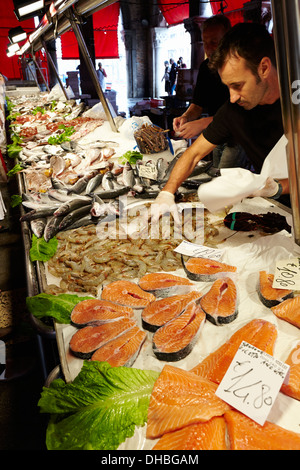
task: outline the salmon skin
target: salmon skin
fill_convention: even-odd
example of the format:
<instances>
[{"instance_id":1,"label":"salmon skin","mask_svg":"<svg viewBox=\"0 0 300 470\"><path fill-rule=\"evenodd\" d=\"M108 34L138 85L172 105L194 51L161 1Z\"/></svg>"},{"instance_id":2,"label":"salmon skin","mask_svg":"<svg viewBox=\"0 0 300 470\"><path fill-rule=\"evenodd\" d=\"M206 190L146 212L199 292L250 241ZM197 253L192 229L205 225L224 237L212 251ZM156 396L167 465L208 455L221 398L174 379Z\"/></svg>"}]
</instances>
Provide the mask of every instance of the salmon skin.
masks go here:
<instances>
[{"instance_id":1,"label":"salmon skin","mask_svg":"<svg viewBox=\"0 0 300 470\"><path fill-rule=\"evenodd\" d=\"M174 294L177 295L185 294L189 292L193 286L193 285L188 279L168 273L159 273L150 273L143 276L139 281L139 286L144 290L153 294L157 297L162 298L170 296Z\"/></svg>"},{"instance_id":2,"label":"salmon skin","mask_svg":"<svg viewBox=\"0 0 300 470\"><path fill-rule=\"evenodd\" d=\"M236 266L232 266L218 261L205 258L190 258L186 263L182 254L181 258L183 266L188 278L194 281L200 281L205 282L214 281L230 272L236 272L237 269Z\"/></svg>"},{"instance_id":3,"label":"salmon skin","mask_svg":"<svg viewBox=\"0 0 300 470\"><path fill-rule=\"evenodd\" d=\"M277 336L277 328L271 323L262 319L254 319L239 329L223 344L215 351L210 354L190 371L196 374L206 378L218 384L221 382L242 341L245 341L254 346L266 352L271 355L273 355L274 346Z\"/></svg>"},{"instance_id":4,"label":"salmon skin","mask_svg":"<svg viewBox=\"0 0 300 470\"><path fill-rule=\"evenodd\" d=\"M133 282L129 281L115 281L105 286L102 291L101 297L103 300L107 300L117 304L123 305L138 309L145 307L156 299L154 295L141 289L138 285Z\"/></svg>"},{"instance_id":5,"label":"salmon skin","mask_svg":"<svg viewBox=\"0 0 300 470\"><path fill-rule=\"evenodd\" d=\"M237 303L237 291L236 286L232 279L228 277L216 279L210 289L200 300L200 305L206 314L207 320L216 325L220 325L227 324L235 320L238 314Z\"/></svg>"},{"instance_id":6,"label":"salmon skin","mask_svg":"<svg viewBox=\"0 0 300 470\"><path fill-rule=\"evenodd\" d=\"M227 426L231 450L300 450L300 434L285 429L273 423L266 421L263 427L243 414L235 410L230 410L224 415Z\"/></svg>"},{"instance_id":7,"label":"salmon skin","mask_svg":"<svg viewBox=\"0 0 300 470\"><path fill-rule=\"evenodd\" d=\"M192 424L175 431L164 434L154 446L151 450L227 450L226 437L226 425L224 417L214 417L207 422Z\"/></svg>"},{"instance_id":8,"label":"salmon skin","mask_svg":"<svg viewBox=\"0 0 300 470\"><path fill-rule=\"evenodd\" d=\"M81 328L88 325L100 325L108 322L115 321L123 317L133 317L134 313L132 308L115 304L111 302L99 299L87 299L78 303L74 308L71 313L70 319L72 325L78 328Z\"/></svg>"},{"instance_id":9,"label":"salmon skin","mask_svg":"<svg viewBox=\"0 0 300 470\"><path fill-rule=\"evenodd\" d=\"M152 439L160 437L165 433L177 430L191 424L207 422L214 417L221 416L232 408L217 396L215 392L218 386L212 382L191 372L166 364L162 370L152 389L148 411L146 437Z\"/></svg>"},{"instance_id":10,"label":"salmon skin","mask_svg":"<svg viewBox=\"0 0 300 470\"><path fill-rule=\"evenodd\" d=\"M271 308L271 311L279 318L299 328L300 328L300 295L293 298L289 298L285 300L279 304Z\"/></svg>"},{"instance_id":11,"label":"salmon skin","mask_svg":"<svg viewBox=\"0 0 300 470\"><path fill-rule=\"evenodd\" d=\"M292 290L272 288L272 284L273 286L274 275L266 272L267 271L259 271L259 275L258 294L259 298L264 305L270 308L280 303L288 298L293 297L293 292Z\"/></svg>"},{"instance_id":12,"label":"salmon skin","mask_svg":"<svg viewBox=\"0 0 300 470\"><path fill-rule=\"evenodd\" d=\"M283 383L281 388L281 392L297 400L300 400L300 343L298 343L292 350L289 355L285 362L287 364L290 366L289 373L289 379L287 384Z\"/></svg>"},{"instance_id":13,"label":"salmon skin","mask_svg":"<svg viewBox=\"0 0 300 470\"><path fill-rule=\"evenodd\" d=\"M96 326L87 326L78 330L71 338L69 345L71 352L76 356L82 359L90 359L95 351L101 347L101 346L114 338L118 337L122 333L129 329L137 325L134 320L127 318L123 318L114 322Z\"/></svg>"},{"instance_id":14,"label":"salmon skin","mask_svg":"<svg viewBox=\"0 0 300 470\"><path fill-rule=\"evenodd\" d=\"M148 335L137 326L134 326L117 337L102 346L92 355L91 360L108 362L113 367L124 366L131 367L138 355L147 336Z\"/></svg>"},{"instance_id":15,"label":"salmon skin","mask_svg":"<svg viewBox=\"0 0 300 470\"><path fill-rule=\"evenodd\" d=\"M186 307L191 301L195 301L200 299L202 294L196 291L193 291L187 294L178 295L156 300L150 304L143 310L141 315L143 328L151 332L155 332L156 330L175 318L183 312Z\"/></svg>"},{"instance_id":16,"label":"salmon skin","mask_svg":"<svg viewBox=\"0 0 300 470\"><path fill-rule=\"evenodd\" d=\"M178 361L186 357L192 350L194 345L197 340L201 330L201 328L205 321L205 314L202 310L201 307L194 302L191 302L186 308L184 312L174 319L169 322L164 326L158 329L153 336L153 352L158 359L169 362L174 361Z\"/></svg>"}]
</instances>

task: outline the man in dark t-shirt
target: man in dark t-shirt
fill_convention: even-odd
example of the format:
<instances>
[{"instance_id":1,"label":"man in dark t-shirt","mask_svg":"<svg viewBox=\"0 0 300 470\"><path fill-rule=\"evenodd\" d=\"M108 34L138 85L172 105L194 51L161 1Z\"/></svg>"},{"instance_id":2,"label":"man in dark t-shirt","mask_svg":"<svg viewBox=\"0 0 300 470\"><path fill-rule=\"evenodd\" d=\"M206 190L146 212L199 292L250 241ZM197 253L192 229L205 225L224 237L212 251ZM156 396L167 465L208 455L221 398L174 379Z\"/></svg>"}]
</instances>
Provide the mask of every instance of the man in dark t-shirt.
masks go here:
<instances>
[{"instance_id":1,"label":"man in dark t-shirt","mask_svg":"<svg viewBox=\"0 0 300 470\"><path fill-rule=\"evenodd\" d=\"M228 87L230 94L230 102L225 103L216 114L211 124L183 154L179 159L173 169L168 181L156 199L156 204L160 207L171 207L174 203L174 194L182 183L191 174L197 163L213 150L220 143L233 136L236 141L242 145L255 168L259 172L266 157L284 133L280 106L280 93L273 40L263 25L252 23L239 23L226 33L214 55L211 64L219 73L222 80ZM276 180L268 178L266 186L253 195L278 199L283 195L289 194L289 186L288 179Z\"/></svg>"},{"instance_id":2,"label":"man in dark t-shirt","mask_svg":"<svg viewBox=\"0 0 300 470\"><path fill-rule=\"evenodd\" d=\"M173 121L173 127L176 133L181 137L187 139L198 137L203 131L212 121L213 117L221 106L229 99L229 91L227 87L221 80L218 71L212 70L209 66L209 61L211 57L225 33L231 28L230 20L223 15L217 15L207 19L203 24L202 31L202 36L205 53L207 57L200 65L194 90L192 102L186 111L180 117L176 117ZM248 161L245 153L240 146L235 145L233 138L217 147L212 153L214 167L219 168L227 168L240 166L244 167L248 165Z\"/></svg>"}]
</instances>

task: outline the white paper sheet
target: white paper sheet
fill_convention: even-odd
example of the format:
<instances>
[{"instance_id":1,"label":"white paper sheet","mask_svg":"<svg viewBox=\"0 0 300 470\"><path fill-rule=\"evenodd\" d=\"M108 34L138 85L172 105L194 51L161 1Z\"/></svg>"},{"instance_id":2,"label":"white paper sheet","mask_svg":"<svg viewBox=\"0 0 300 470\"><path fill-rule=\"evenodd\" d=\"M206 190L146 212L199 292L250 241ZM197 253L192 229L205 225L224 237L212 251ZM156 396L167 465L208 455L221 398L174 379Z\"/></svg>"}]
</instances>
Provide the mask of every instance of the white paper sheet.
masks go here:
<instances>
[{"instance_id":1,"label":"white paper sheet","mask_svg":"<svg viewBox=\"0 0 300 470\"><path fill-rule=\"evenodd\" d=\"M241 168L233 168L221 169L221 176L212 180L211 182L200 185L198 192L199 199L209 211L214 212L223 208L223 207L233 205L240 202L245 198L264 187L267 177L282 179L288 178L288 173L286 153L287 138L283 135L268 155L265 160L260 174L255 174L248 170Z\"/></svg>"}]
</instances>

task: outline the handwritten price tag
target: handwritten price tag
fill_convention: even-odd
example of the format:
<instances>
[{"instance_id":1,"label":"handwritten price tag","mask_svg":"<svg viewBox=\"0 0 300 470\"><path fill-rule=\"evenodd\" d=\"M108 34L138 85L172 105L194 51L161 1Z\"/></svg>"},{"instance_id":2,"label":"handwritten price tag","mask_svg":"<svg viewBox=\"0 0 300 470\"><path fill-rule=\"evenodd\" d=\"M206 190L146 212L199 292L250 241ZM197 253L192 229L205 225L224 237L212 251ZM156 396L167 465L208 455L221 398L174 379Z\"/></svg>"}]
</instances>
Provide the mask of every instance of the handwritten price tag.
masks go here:
<instances>
[{"instance_id":1,"label":"handwritten price tag","mask_svg":"<svg viewBox=\"0 0 300 470\"><path fill-rule=\"evenodd\" d=\"M283 382L287 382L289 374L289 366L257 348L244 341L241 344L216 392L217 396L261 425L264 424L280 390Z\"/></svg>"},{"instance_id":2,"label":"handwritten price tag","mask_svg":"<svg viewBox=\"0 0 300 470\"><path fill-rule=\"evenodd\" d=\"M174 251L187 256L198 257L202 257L211 259L218 260L220 259L222 255L222 251L217 249L206 247L208 246L199 245L185 240L181 242L179 246L174 249Z\"/></svg>"},{"instance_id":3,"label":"handwritten price tag","mask_svg":"<svg viewBox=\"0 0 300 470\"><path fill-rule=\"evenodd\" d=\"M139 168L139 176L155 180L157 179L157 169L155 165L147 164L149 165L140 165Z\"/></svg>"},{"instance_id":4,"label":"handwritten price tag","mask_svg":"<svg viewBox=\"0 0 300 470\"><path fill-rule=\"evenodd\" d=\"M292 259L279 260L276 264L274 279L272 286L274 288L285 289L296 290L300 289L300 258L290 258Z\"/></svg>"}]
</instances>

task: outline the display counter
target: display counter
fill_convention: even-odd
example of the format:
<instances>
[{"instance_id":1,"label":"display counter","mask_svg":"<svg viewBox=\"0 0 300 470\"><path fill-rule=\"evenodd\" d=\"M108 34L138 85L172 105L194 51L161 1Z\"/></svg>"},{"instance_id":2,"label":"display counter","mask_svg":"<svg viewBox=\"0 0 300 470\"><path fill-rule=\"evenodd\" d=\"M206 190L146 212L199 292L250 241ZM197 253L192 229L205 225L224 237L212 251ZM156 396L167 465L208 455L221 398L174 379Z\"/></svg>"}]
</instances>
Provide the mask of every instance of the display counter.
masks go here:
<instances>
[{"instance_id":1,"label":"display counter","mask_svg":"<svg viewBox=\"0 0 300 470\"><path fill-rule=\"evenodd\" d=\"M246 198L240 203L214 214L208 212L198 200L196 190L187 188L180 191L180 208L193 219L183 219L179 232L174 231L173 220L169 217L166 226L171 232L162 231L151 238L151 208L159 187L157 174L161 170L164 175L174 158L186 148L186 141L167 141L167 148L156 153L142 154L142 164L151 173L137 175L138 163L133 164L134 174L127 174L129 167L122 158L128 152L138 152L134 132L142 125L152 125L143 118L133 117L127 120L117 118L118 132L113 132L108 121L98 108L84 111L73 104L47 102L47 94L30 101L16 99L14 111L21 110L21 115L14 123L16 133L23 138L16 161L23 167L18 172L19 191L22 196L22 227L27 273L28 297L32 299L43 293L58 299L62 294L101 300L105 287L116 281L128 281L139 286L140 279L148 273L175 275L190 282L188 291L197 293L199 301L211 288L215 280L198 281L189 277L184 264L187 254L180 243L188 242L208 258L236 268L233 272L225 274L233 281L237 291L236 314L229 320L215 324L205 318L188 354L183 357L171 355L171 361L161 359L153 349L153 332L145 329L142 316L143 308L133 308L133 320L139 331L145 333L141 346L129 368L152 372L158 376L169 366L188 372L223 345L241 328L253 321L263 321L275 328L277 335L272 355L283 363L300 339L299 327L278 317L271 308L260 301L259 272L275 274L277 261L299 258L299 247L294 243L291 212L288 208L262 198ZM66 386L73 383L91 357L82 359L70 347L71 338L81 329L70 320L64 323L54 315L51 323L45 310L46 323L40 308L47 304L40 303L38 316L29 300L28 306L39 335L56 339L60 357L60 372ZM299 432L300 401L279 391L267 420L290 431ZM228 214L238 213L255 215L270 214L272 220L279 216L285 221L283 229L258 226L253 230L239 230L224 225L224 218ZM81 200L76 209L86 207L88 197L98 218L86 219L91 209L72 219L72 223L52 232L44 232L55 211L61 211L63 204ZM136 427L133 436L120 442L119 450L153 449L158 439L149 437L146 425ZM89 192L86 183L82 190L74 190L84 176L90 175L88 181L92 180L91 171L94 179L99 174L101 183ZM37 239L45 237L50 247L55 239L52 257L35 259L44 252ZM31 221L42 219L44 224L40 237ZM128 219L125 231L121 232L120 207ZM29 219L29 212L44 210L43 216ZM63 142L58 140L71 125L73 129ZM172 295L182 295L179 288L172 291ZM203 174L209 177L209 164ZM110 326L117 327L117 322L111 321Z\"/></svg>"}]
</instances>

